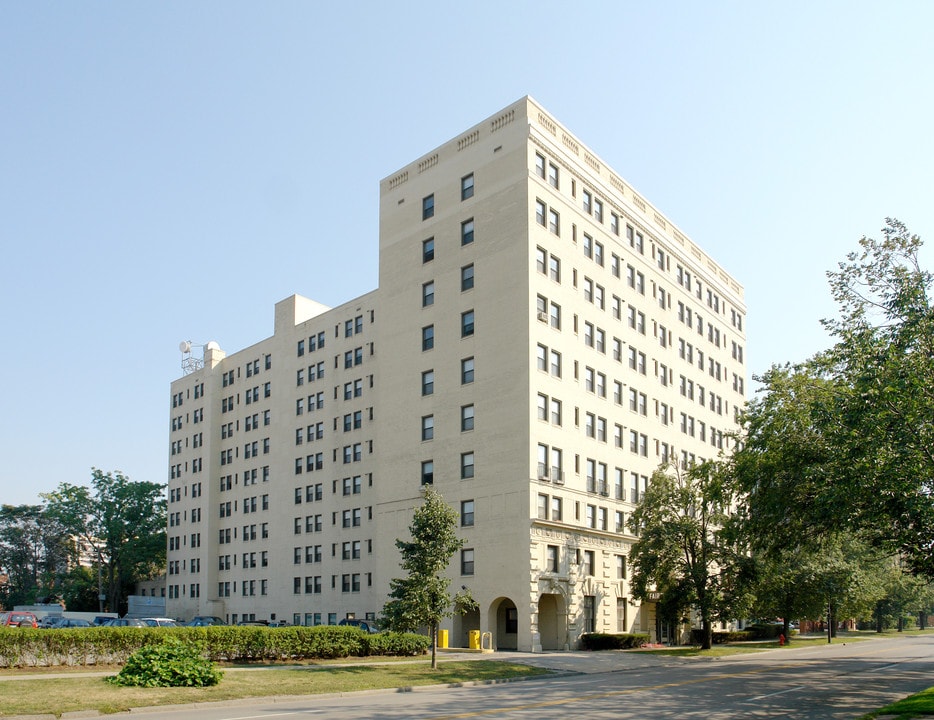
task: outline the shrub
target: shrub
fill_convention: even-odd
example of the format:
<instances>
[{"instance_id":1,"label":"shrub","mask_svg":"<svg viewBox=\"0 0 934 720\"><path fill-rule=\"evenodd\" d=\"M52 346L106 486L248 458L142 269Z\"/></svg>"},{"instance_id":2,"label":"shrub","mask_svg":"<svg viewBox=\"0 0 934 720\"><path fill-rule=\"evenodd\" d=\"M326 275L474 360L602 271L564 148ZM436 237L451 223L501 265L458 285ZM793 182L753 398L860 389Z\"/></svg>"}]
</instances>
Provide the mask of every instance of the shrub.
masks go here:
<instances>
[{"instance_id":1,"label":"shrub","mask_svg":"<svg viewBox=\"0 0 934 720\"><path fill-rule=\"evenodd\" d=\"M581 636L581 648L585 650L595 650L628 649L636 648L640 647L648 642L649 638L647 634L638 634L632 633L618 634L588 633Z\"/></svg>"},{"instance_id":2,"label":"shrub","mask_svg":"<svg viewBox=\"0 0 934 720\"><path fill-rule=\"evenodd\" d=\"M408 656L424 654L428 651L431 645L431 640L428 636L411 633L385 632L364 637L369 655L394 656Z\"/></svg>"},{"instance_id":3,"label":"shrub","mask_svg":"<svg viewBox=\"0 0 934 720\"><path fill-rule=\"evenodd\" d=\"M173 637L166 637L163 643L145 647L132 654L118 675L107 678L108 682L118 685L148 687L197 687L215 685L220 681L223 673L215 669L212 662L204 658L199 647L193 644L187 644Z\"/></svg>"}]
</instances>

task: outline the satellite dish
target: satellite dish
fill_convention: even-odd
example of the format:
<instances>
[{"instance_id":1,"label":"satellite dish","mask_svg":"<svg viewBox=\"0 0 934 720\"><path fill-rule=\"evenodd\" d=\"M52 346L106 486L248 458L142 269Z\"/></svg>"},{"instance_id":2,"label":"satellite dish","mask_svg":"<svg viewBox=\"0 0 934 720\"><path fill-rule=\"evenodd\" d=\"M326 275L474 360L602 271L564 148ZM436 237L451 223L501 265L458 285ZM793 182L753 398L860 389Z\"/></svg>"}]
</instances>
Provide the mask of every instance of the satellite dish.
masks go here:
<instances>
[{"instance_id":1,"label":"satellite dish","mask_svg":"<svg viewBox=\"0 0 934 720\"><path fill-rule=\"evenodd\" d=\"M205 347L208 350L219 350L220 348L219 344L217 342L213 341L209 341Z\"/></svg>"},{"instance_id":2,"label":"satellite dish","mask_svg":"<svg viewBox=\"0 0 934 720\"><path fill-rule=\"evenodd\" d=\"M189 353L191 350L191 341L183 341L179 343L179 350L183 353Z\"/></svg>"}]
</instances>

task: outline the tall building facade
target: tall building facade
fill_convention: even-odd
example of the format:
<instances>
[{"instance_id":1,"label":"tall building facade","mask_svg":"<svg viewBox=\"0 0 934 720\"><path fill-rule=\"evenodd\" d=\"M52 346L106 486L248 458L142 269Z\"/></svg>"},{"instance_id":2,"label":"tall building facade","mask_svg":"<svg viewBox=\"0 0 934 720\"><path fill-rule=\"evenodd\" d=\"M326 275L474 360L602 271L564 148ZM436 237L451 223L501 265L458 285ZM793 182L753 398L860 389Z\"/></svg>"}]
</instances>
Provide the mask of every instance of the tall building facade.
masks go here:
<instances>
[{"instance_id":1,"label":"tall building facade","mask_svg":"<svg viewBox=\"0 0 934 720\"><path fill-rule=\"evenodd\" d=\"M634 538L625 524L655 469L666 460L690 464L729 450L726 438L745 399L743 287L531 98L524 98L382 181L380 191L379 289L333 309L296 295L276 304L274 336L228 356L213 343L204 349L203 365L172 383L167 611L174 616L219 615L231 621L256 618L311 624L378 615L391 578L400 574L395 539L404 538L423 487L431 483L458 512L465 545L449 569L454 587L469 587L480 609L450 622L451 644L466 646L469 630L479 630L490 647L529 650L573 648L584 631L658 633L653 604L634 601L628 585L627 554Z\"/></svg>"}]
</instances>

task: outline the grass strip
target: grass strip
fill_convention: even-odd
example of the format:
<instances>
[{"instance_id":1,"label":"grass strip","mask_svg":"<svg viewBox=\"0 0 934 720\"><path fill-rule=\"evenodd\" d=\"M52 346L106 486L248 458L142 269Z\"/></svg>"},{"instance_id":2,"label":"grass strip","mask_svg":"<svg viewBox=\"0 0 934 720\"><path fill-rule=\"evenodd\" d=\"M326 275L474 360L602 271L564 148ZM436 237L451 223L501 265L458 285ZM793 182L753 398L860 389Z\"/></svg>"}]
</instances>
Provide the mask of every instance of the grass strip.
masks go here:
<instances>
[{"instance_id":1,"label":"grass strip","mask_svg":"<svg viewBox=\"0 0 934 720\"><path fill-rule=\"evenodd\" d=\"M3 699L0 709L0 718L18 715L52 714L58 716L66 712L93 710L106 714L126 711L130 708L230 700L243 698L347 692L438 684L497 681L548 674L547 670L514 663L488 660L440 662L437 670L431 669L429 660L417 663L339 667L311 666L299 669L267 669L257 672L242 672L228 668L219 685L205 688L141 688L113 686L100 677L50 677L37 680L5 680L0 687Z\"/></svg>"}]
</instances>

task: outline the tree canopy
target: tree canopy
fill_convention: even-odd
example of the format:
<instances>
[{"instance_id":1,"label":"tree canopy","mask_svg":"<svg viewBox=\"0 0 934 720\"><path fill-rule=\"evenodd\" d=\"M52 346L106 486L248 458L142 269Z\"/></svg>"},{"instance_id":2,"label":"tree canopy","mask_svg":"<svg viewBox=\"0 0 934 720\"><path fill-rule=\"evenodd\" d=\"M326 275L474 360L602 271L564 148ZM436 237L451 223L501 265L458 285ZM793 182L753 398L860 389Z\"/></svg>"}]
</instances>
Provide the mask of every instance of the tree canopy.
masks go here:
<instances>
[{"instance_id":1,"label":"tree canopy","mask_svg":"<svg viewBox=\"0 0 934 720\"><path fill-rule=\"evenodd\" d=\"M635 597L646 600L652 587L661 594L665 605L674 608L696 608L701 618L704 648L711 647L714 618L728 616L735 607L737 579L747 559L743 548L731 532L730 511L735 499L731 483L722 465L709 461L686 468L673 464L657 470L652 477L643 499L630 516L629 527L638 537L629 554L632 571L631 586Z\"/></svg>"},{"instance_id":2,"label":"tree canopy","mask_svg":"<svg viewBox=\"0 0 934 720\"><path fill-rule=\"evenodd\" d=\"M123 611L130 584L164 570L166 550L166 504L163 485L149 482L134 482L120 472L110 473L93 468L90 486L79 486L63 483L53 492L43 495L47 513L75 538L81 541L92 556L91 560L100 563L107 606L114 612Z\"/></svg>"}]
</instances>

